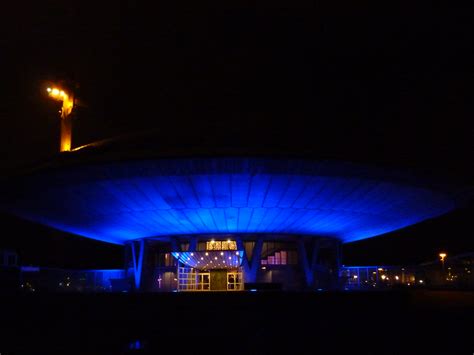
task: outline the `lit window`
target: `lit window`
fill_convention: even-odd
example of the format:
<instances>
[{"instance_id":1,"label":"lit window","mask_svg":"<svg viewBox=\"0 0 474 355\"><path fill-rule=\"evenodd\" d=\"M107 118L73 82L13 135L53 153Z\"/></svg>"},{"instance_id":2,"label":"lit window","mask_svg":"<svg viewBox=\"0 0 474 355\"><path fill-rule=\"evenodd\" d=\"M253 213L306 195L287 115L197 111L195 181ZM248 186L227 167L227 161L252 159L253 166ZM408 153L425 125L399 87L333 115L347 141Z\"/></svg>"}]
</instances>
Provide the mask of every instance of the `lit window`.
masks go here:
<instances>
[{"instance_id":1,"label":"lit window","mask_svg":"<svg viewBox=\"0 0 474 355\"><path fill-rule=\"evenodd\" d=\"M214 240L206 242L206 250L237 250L237 246L235 241L229 241L231 240L223 241L215 241Z\"/></svg>"}]
</instances>

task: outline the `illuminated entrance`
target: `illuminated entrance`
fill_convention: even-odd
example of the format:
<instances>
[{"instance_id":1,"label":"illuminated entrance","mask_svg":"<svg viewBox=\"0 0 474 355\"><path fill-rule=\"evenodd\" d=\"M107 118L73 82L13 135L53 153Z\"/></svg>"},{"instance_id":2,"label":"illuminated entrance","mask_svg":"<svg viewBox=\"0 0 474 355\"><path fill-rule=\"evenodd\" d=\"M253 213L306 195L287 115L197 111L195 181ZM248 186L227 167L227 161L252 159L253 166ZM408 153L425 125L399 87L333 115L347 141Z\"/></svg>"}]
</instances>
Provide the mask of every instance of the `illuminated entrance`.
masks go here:
<instances>
[{"instance_id":1,"label":"illuminated entrance","mask_svg":"<svg viewBox=\"0 0 474 355\"><path fill-rule=\"evenodd\" d=\"M191 291L239 291L244 289L243 284L243 274L240 268L231 270L216 270L204 271L186 267L178 267L178 292Z\"/></svg>"},{"instance_id":2,"label":"illuminated entrance","mask_svg":"<svg viewBox=\"0 0 474 355\"><path fill-rule=\"evenodd\" d=\"M244 289L242 266L243 251L233 250L210 250L208 251L180 252L173 252L172 254L179 262L177 273L178 279L178 291L238 291Z\"/></svg>"}]
</instances>

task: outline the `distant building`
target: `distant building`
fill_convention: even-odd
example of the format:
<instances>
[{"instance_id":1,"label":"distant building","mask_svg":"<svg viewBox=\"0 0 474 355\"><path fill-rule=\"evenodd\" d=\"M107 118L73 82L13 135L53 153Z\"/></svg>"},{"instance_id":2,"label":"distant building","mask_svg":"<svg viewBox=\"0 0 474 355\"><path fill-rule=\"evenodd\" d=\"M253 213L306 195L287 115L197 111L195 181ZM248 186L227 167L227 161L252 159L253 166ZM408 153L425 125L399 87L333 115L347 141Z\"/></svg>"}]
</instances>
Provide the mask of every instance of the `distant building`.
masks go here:
<instances>
[{"instance_id":1,"label":"distant building","mask_svg":"<svg viewBox=\"0 0 474 355\"><path fill-rule=\"evenodd\" d=\"M394 266L378 265L376 266L342 266L340 272L340 278L342 289L347 290L361 290L384 289L394 288L403 286L410 287L416 287L425 286L425 279L418 266Z\"/></svg>"},{"instance_id":2,"label":"distant building","mask_svg":"<svg viewBox=\"0 0 474 355\"><path fill-rule=\"evenodd\" d=\"M474 275L473 271L474 261L474 253L465 253L459 255L447 257L444 262L444 266L440 260L432 261L412 266L343 266L340 270L340 277L342 289L349 290L384 289L388 288L405 287L423 287L449 289L469 289L474 290Z\"/></svg>"},{"instance_id":3,"label":"distant building","mask_svg":"<svg viewBox=\"0 0 474 355\"><path fill-rule=\"evenodd\" d=\"M20 268L19 278L17 288L25 292L114 292L129 291L131 285L123 285L122 281L125 274L124 270L73 270L53 268L26 266Z\"/></svg>"},{"instance_id":4,"label":"distant building","mask_svg":"<svg viewBox=\"0 0 474 355\"><path fill-rule=\"evenodd\" d=\"M6 268L7 267L11 268L14 267L18 267L18 256L16 252L12 250L1 250L0 248L0 267Z\"/></svg>"},{"instance_id":5,"label":"distant building","mask_svg":"<svg viewBox=\"0 0 474 355\"><path fill-rule=\"evenodd\" d=\"M18 288L19 273L18 262L18 256L16 252L12 250L0 250L0 289L5 291L14 290Z\"/></svg>"},{"instance_id":6,"label":"distant building","mask_svg":"<svg viewBox=\"0 0 474 355\"><path fill-rule=\"evenodd\" d=\"M444 261L444 266L440 260L432 261L421 264L421 267L424 272L428 284L434 287L443 287L469 289L474 289L474 253L470 252L452 256L448 255Z\"/></svg>"}]
</instances>

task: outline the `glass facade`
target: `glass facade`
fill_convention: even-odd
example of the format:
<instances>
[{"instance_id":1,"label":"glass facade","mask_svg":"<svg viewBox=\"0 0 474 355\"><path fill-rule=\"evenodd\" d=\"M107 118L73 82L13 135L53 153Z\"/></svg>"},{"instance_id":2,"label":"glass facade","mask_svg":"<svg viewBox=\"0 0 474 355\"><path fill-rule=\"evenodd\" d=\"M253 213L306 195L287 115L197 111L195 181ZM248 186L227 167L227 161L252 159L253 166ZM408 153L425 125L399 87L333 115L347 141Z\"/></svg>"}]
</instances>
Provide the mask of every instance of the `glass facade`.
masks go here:
<instances>
[{"instance_id":1,"label":"glass facade","mask_svg":"<svg viewBox=\"0 0 474 355\"><path fill-rule=\"evenodd\" d=\"M199 270L189 267L180 267L178 269L178 280L177 284L178 286L177 291L181 292L190 291L236 291L243 290L243 274L241 270L219 270L205 271ZM224 276L225 280L222 280L222 276Z\"/></svg>"}]
</instances>

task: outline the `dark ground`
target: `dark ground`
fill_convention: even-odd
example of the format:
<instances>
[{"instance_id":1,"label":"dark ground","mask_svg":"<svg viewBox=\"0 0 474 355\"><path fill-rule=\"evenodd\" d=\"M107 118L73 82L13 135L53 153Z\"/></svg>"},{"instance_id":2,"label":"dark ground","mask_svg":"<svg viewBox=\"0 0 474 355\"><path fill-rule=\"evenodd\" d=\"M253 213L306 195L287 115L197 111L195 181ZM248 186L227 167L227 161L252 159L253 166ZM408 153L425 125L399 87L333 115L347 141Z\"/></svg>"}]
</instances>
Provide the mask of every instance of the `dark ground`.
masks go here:
<instances>
[{"instance_id":1,"label":"dark ground","mask_svg":"<svg viewBox=\"0 0 474 355\"><path fill-rule=\"evenodd\" d=\"M262 354L273 353L296 354L426 354L471 354L474 350L473 328L474 314L474 293L468 292L432 291L424 290L348 293L272 293L146 294L28 294L7 296L1 304L0 351L2 355L19 354L134 354L147 353L202 354L209 353L232 354ZM130 344L140 340L141 351L130 349Z\"/></svg>"}]
</instances>

